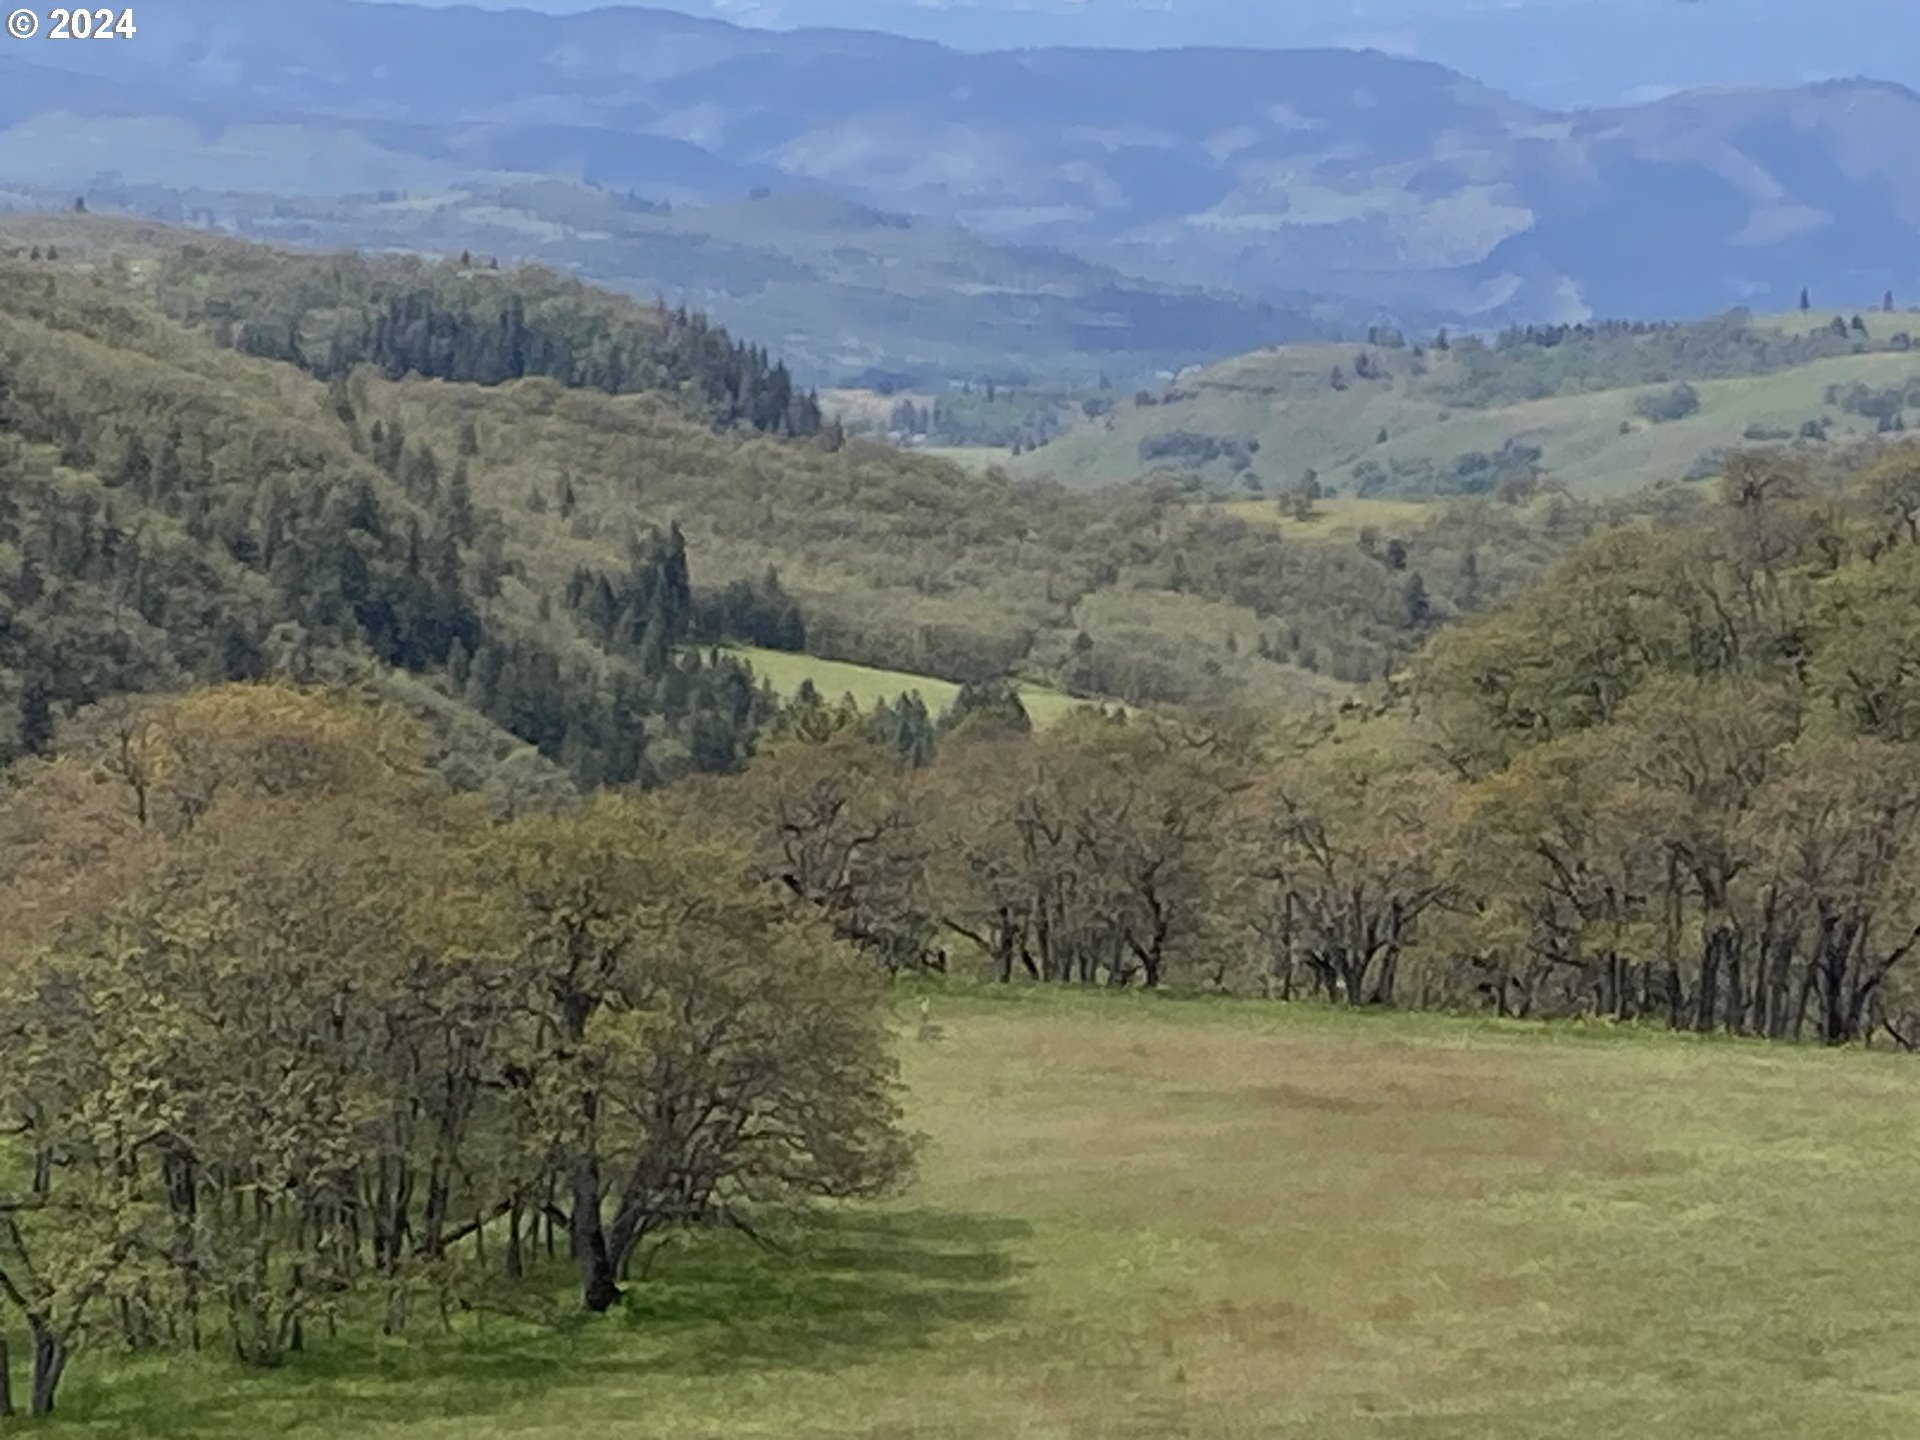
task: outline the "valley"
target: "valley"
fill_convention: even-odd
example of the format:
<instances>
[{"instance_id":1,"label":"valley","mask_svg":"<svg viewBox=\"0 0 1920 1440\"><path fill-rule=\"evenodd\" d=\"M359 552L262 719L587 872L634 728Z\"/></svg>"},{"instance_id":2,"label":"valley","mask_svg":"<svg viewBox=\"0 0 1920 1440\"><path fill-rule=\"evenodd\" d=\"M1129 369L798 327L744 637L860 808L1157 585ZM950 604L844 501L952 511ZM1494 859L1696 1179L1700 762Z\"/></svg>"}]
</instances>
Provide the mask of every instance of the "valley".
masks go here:
<instances>
[{"instance_id":1,"label":"valley","mask_svg":"<svg viewBox=\"0 0 1920 1440\"><path fill-rule=\"evenodd\" d=\"M1234 352L1389 322L1411 331L1782 310L1815 281L1864 295L1919 292L1920 179L1897 136L1913 128L1920 101L1900 84L1857 79L1702 89L1589 108L1552 109L1428 60L1362 49L965 52L878 32L754 29L662 10L610 8L574 15L479 11L462 19L464 64L443 64L430 11L344 0L301 0L297 19L269 26L238 0L178 0L136 47L0 55L0 205L35 209L89 192L100 207L284 242L500 253L697 307L784 356L814 384L845 385L876 369L926 382L999 375L1139 381Z\"/></svg>"},{"instance_id":2,"label":"valley","mask_svg":"<svg viewBox=\"0 0 1920 1440\"><path fill-rule=\"evenodd\" d=\"M1916 1431L1909 1113L1920 1007L1920 168L1892 0L1840 0L1798 51L1726 7L1633 0L1383 3L1267 19L1317 49L1237 47L1258 18L1194 0L1153 9L963 0L869 31L885 0L628 5L173 0L122 45L8 44L0 55L0 1440L495 1440L1595 1440L1903 1440ZM1893 79L1817 73L1872 32Z\"/></svg>"}]
</instances>

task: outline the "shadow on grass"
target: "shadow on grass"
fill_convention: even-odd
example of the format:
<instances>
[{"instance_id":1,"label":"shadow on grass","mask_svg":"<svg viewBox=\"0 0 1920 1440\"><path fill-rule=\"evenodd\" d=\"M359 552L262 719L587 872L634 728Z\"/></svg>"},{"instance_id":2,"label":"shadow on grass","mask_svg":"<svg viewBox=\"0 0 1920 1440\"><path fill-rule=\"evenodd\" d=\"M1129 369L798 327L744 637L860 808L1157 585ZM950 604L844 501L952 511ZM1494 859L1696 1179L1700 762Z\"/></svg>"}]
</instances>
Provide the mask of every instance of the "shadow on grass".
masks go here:
<instances>
[{"instance_id":1,"label":"shadow on grass","mask_svg":"<svg viewBox=\"0 0 1920 1440\"><path fill-rule=\"evenodd\" d=\"M1018 1221L938 1210L826 1215L777 1226L759 1243L733 1231L676 1235L654 1259L647 1278L632 1280L624 1306L606 1317L588 1317L562 1304L546 1322L488 1314L463 1315L446 1334L428 1306L409 1335L389 1340L362 1326L312 1335L308 1349L275 1371L252 1371L210 1356L133 1359L102 1350L77 1356L62 1396L61 1417L50 1432L162 1440L268 1436L314 1421L350 1436L366 1425L479 1415L552 1391L604 1381L710 1377L766 1369L828 1370L867 1363L889 1353L934 1344L946 1327L991 1324L1012 1314L1019 1302L1020 1265L1008 1251L1028 1230Z\"/></svg>"}]
</instances>

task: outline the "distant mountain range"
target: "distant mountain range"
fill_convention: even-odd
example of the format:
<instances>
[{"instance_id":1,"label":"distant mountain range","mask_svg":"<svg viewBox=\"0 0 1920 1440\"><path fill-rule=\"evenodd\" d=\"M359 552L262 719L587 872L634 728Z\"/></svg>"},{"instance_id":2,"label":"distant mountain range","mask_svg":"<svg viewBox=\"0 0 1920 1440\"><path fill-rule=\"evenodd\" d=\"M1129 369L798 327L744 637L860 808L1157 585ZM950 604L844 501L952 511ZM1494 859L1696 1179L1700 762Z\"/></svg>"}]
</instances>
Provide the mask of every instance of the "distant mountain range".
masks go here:
<instances>
[{"instance_id":1,"label":"distant mountain range","mask_svg":"<svg viewBox=\"0 0 1920 1440\"><path fill-rule=\"evenodd\" d=\"M1049 49L975 54L875 32L754 30L666 11L620 7L567 16L310 0L271 8L223 0L176 0L129 44L12 46L0 58L0 185L133 193L256 226L277 197L338 242L453 245L474 234L629 285L703 294L739 329L839 366L852 356L885 361L929 314L928 364L1073 352L1096 332L1129 364L1167 364L1304 334L1365 318L1446 317L1468 323L1702 314L1737 304L1780 309L1810 285L1822 299L1860 305L1920 287L1920 96L1871 80L1690 93L1613 109L1556 111L1525 103L1437 64L1370 51ZM671 247L656 224L615 226L580 215L579 187L675 206L678 226L795 266L781 295L760 266L732 278ZM792 201L808 194L856 207L797 222ZM972 285L983 319L934 314ZM924 242L907 257L889 217L911 217ZM787 202L756 221L737 212L749 193ZM528 185L567 181L551 214ZM479 200L506 187L520 198L504 208ZM812 283L820 304L792 303Z\"/></svg>"},{"instance_id":2,"label":"distant mountain range","mask_svg":"<svg viewBox=\"0 0 1920 1440\"><path fill-rule=\"evenodd\" d=\"M1288 306L1136 280L1058 251L990 243L938 221L887 214L827 195L777 193L702 206L671 206L558 179L484 182L424 195L282 197L125 186L94 192L94 208L202 224L304 248L397 250L533 260L637 294L689 305L775 350L809 383L894 388L960 377L1016 383L1035 378L1077 384L1142 379L1239 349L1350 332L1365 321L1359 307L1303 296ZM47 189L40 208L57 207L62 196Z\"/></svg>"},{"instance_id":3,"label":"distant mountain range","mask_svg":"<svg viewBox=\"0 0 1920 1440\"><path fill-rule=\"evenodd\" d=\"M1658 92L1707 86L1789 85L1863 72L1920 85L1920 43L1911 0L1538 0L1070 0L674 0L668 8L744 24L783 29L815 27L881 30L977 51L1056 46L1127 48L1234 47L1277 49L1367 46L1444 63L1533 103L1557 107L1627 103ZM480 0L486 9L524 8L567 14L601 7L606 0ZM469 4L474 0L414 0L428 5Z\"/></svg>"}]
</instances>

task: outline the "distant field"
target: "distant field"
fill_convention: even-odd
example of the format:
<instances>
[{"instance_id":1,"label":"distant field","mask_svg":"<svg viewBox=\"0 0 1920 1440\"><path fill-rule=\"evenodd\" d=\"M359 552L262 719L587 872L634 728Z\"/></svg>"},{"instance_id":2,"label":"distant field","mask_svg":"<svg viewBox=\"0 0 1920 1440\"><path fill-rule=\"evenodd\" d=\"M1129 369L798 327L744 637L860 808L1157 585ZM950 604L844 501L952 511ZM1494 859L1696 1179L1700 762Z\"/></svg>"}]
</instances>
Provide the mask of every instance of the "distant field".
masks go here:
<instances>
[{"instance_id":1,"label":"distant field","mask_svg":"<svg viewBox=\"0 0 1920 1440\"><path fill-rule=\"evenodd\" d=\"M932 392L882 393L870 389L830 388L819 391L819 398L823 409L827 414L839 416L844 422L884 428L895 406L903 399L926 405L934 398Z\"/></svg>"},{"instance_id":2,"label":"distant field","mask_svg":"<svg viewBox=\"0 0 1920 1440\"><path fill-rule=\"evenodd\" d=\"M942 458L957 464L974 473L983 472L992 465L1005 464L1012 458L1010 450L1001 447L987 446L925 446L915 448L916 453Z\"/></svg>"},{"instance_id":3,"label":"distant field","mask_svg":"<svg viewBox=\"0 0 1920 1440\"><path fill-rule=\"evenodd\" d=\"M1911 1142L1912 1060L1643 1035L1023 989L1003 997L931 992L936 1039L917 1038L913 997L899 1005L910 1123L927 1135L923 1175L909 1196L770 1233L771 1249L725 1232L669 1245L624 1315L581 1326L474 1313L444 1337L424 1314L408 1341L311 1341L279 1371L243 1375L223 1360L83 1355L52 1434L116 1440L469 1440L1016 1440L1855 1440L1908 1440L1920 1431L1920 1352L1911 1321L1920 1254L1910 1243L1920 1152Z\"/></svg>"},{"instance_id":4,"label":"distant field","mask_svg":"<svg viewBox=\"0 0 1920 1440\"><path fill-rule=\"evenodd\" d=\"M1296 518L1281 500L1272 498L1220 502L1217 511L1254 523L1272 524L1291 534L1321 538L1348 538L1371 526L1385 533L1417 527L1430 515L1426 502L1334 495L1316 501L1305 519Z\"/></svg>"},{"instance_id":5,"label":"distant field","mask_svg":"<svg viewBox=\"0 0 1920 1440\"><path fill-rule=\"evenodd\" d=\"M733 653L750 662L756 674L768 680L776 692L787 696L809 678L824 697L832 701L850 693L863 710L916 691L935 716L952 705L960 685L946 680L755 647L727 647ZM1041 686L1025 685L1018 687L1023 703L1037 726L1051 725L1087 702Z\"/></svg>"},{"instance_id":6,"label":"distant field","mask_svg":"<svg viewBox=\"0 0 1920 1440\"><path fill-rule=\"evenodd\" d=\"M1888 386L1920 377L1920 353L1879 350L1814 359L1770 373L1727 379L1690 379L1700 398L1698 413L1658 425L1635 413L1635 399L1689 376L1682 371L1659 383L1573 391L1540 399L1475 407L1448 400L1447 387L1460 377L1459 351L1429 352L1416 363L1409 351L1320 344L1253 352L1181 376L1157 404L1131 402L1008 464L1016 473L1051 476L1067 484L1086 486L1122 482L1156 466L1196 471L1218 485L1237 486L1254 476L1267 496L1279 494L1311 468L1327 487L1352 491L1369 462L1390 474L1394 467L1429 466L1442 473L1471 452L1491 454L1511 442L1540 448L1544 472L1581 493L1610 496L1685 477L1715 451L1753 444L1749 430L1797 435L1804 421L1824 418L1834 443L1873 435L1875 422L1825 403L1828 386ZM1180 432L1257 446L1244 472L1219 459L1149 458L1144 448ZM1829 311L1756 319L1752 327L1794 335L1822 330L1835 318ZM1329 378L1337 367L1350 376L1357 352L1370 349L1391 382L1349 380L1336 389ZM1900 326L1920 330L1920 317L1875 314L1863 317L1883 342Z\"/></svg>"}]
</instances>

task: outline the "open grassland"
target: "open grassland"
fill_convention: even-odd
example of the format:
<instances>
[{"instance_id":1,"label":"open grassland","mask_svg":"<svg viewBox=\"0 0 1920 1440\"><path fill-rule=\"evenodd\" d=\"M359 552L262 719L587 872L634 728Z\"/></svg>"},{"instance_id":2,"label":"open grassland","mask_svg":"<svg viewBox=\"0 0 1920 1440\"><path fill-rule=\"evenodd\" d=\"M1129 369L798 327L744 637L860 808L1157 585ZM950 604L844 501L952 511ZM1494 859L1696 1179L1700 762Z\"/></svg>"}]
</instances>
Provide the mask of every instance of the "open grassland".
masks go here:
<instances>
[{"instance_id":1,"label":"open grassland","mask_svg":"<svg viewBox=\"0 0 1920 1440\"><path fill-rule=\"evenodd\" d=\"M1004 447L977 445L959 445L955 446L917 446L917 453L947 460L972 473L983 473L991 467L1007 463L1012 457L1012 451Z\"/></svg>"},{"instance_id":2,"label":"open grassland","mask_svg":"<svg viewBox=\"0 0 1920 1440\"><path fill-rule=\"evenodd\" d=\"M1369 527L1387 535L1408 533L1430 519L1431 511L1425 502L1345 495L1330 495L1315 501L1304 517L1295 516L1288 501L1273 498L1219 502L1219 512L1245 521L1276 526L1289 534L1327 539L1353 539Z\"/></svg>"},{"instance_id":3,"label":"open grassland","mask_svg":"<svg viewBox=\"0 0 1920 1440\"><path fill-rule=\"evenodd\" d=\"M394 1343L325 1341L278 1372L244 1377L215 1359L195 1365L89 1358L53 1435L389 1440L780 1437L784 1440L1109 1440L1114 1437L1527 1440L1909 1437L1920 1432L1920 1339L1910 1321L1920 1259L1910 1242L1920 1154L1911 1133L1917 1071L1900 1058L1603 1032L1025 991L1003 997L934 995L934 1038L917 1034L912 999L900 1005L912 1121L927 1134L924 1175L910 1196L769 1236L777 1251L731 1235L670 1245L624 1315L593 1324L536 1325L499 1314L461 1317L452 1336Z\"/></svg>"},{"instance_id":4,"label":"open grassland","mask_svg":"<svg viewBox=\"0 0 1920 1440\"><path fill-rule=\"evenodd\" d=\"M1016 473L1051 476L1073 486L1127 481L1156 466L1196 470L1214 483L1237 486L1251 476L1270 496L1297 482L1308 468L1328 487L1354 490L1369 463L1387 473L1388 494L1420 485L1411 475L1425 466L1444 477L1463 456L1495 454L1510 442L1540 449L1542 471L1585 496L1619 495L1695 473L1713 453L1751 443L1757 434L1796 436L1808 420L1825 420L1832 444L1873 436L1876 422L1826 401L1829 388L1900 386L1920 376L1920 355L1882 349L1817 359L1766 373L1708 380L1673 371L1669 380L1691 379L1700 409L1685 418L1656 424L1635 411L1635 401L1668 388L1666 382L1584 386L1541 397L1478 405L1463 403L1449 393L1463 381L1461 353L1429 351L1417 364L1405 350L1370 351L1390 380L1348 380L1337 390L1329 379L1337 366L1351 377L1354 357L1368 346L1296 345L1244 355L1185 374L1149 405L1131 402L1008 464ZM1145 459L1155 445L1179 433L1259 445L1244 473L1219 458L1196 464L1178 454ZM1756 320L1769 331L1799 335L1823 329L1819 314ZM1912 316L1870 316L1876 335L1912 323Z\"/></svg>"},{"instance_id":5,"label":"open grassland","mask_svg":"<svg viewBox=\"0 0 1920 1440\"><path fill-rule=\"evenodd\" d=\"M961 687L955 682L909 673L755 647L729 646L727 650L751 663L756 677L763 678L783 697L791 695L804 681L810 680L825 700L834 701L850 693L863 711L916 691L935 716L951 706ZM1024 684L1018 688L1023 703L1036 726L1051 725L1088 702L1045 687Z\"/></svg>"}]
</instances>

